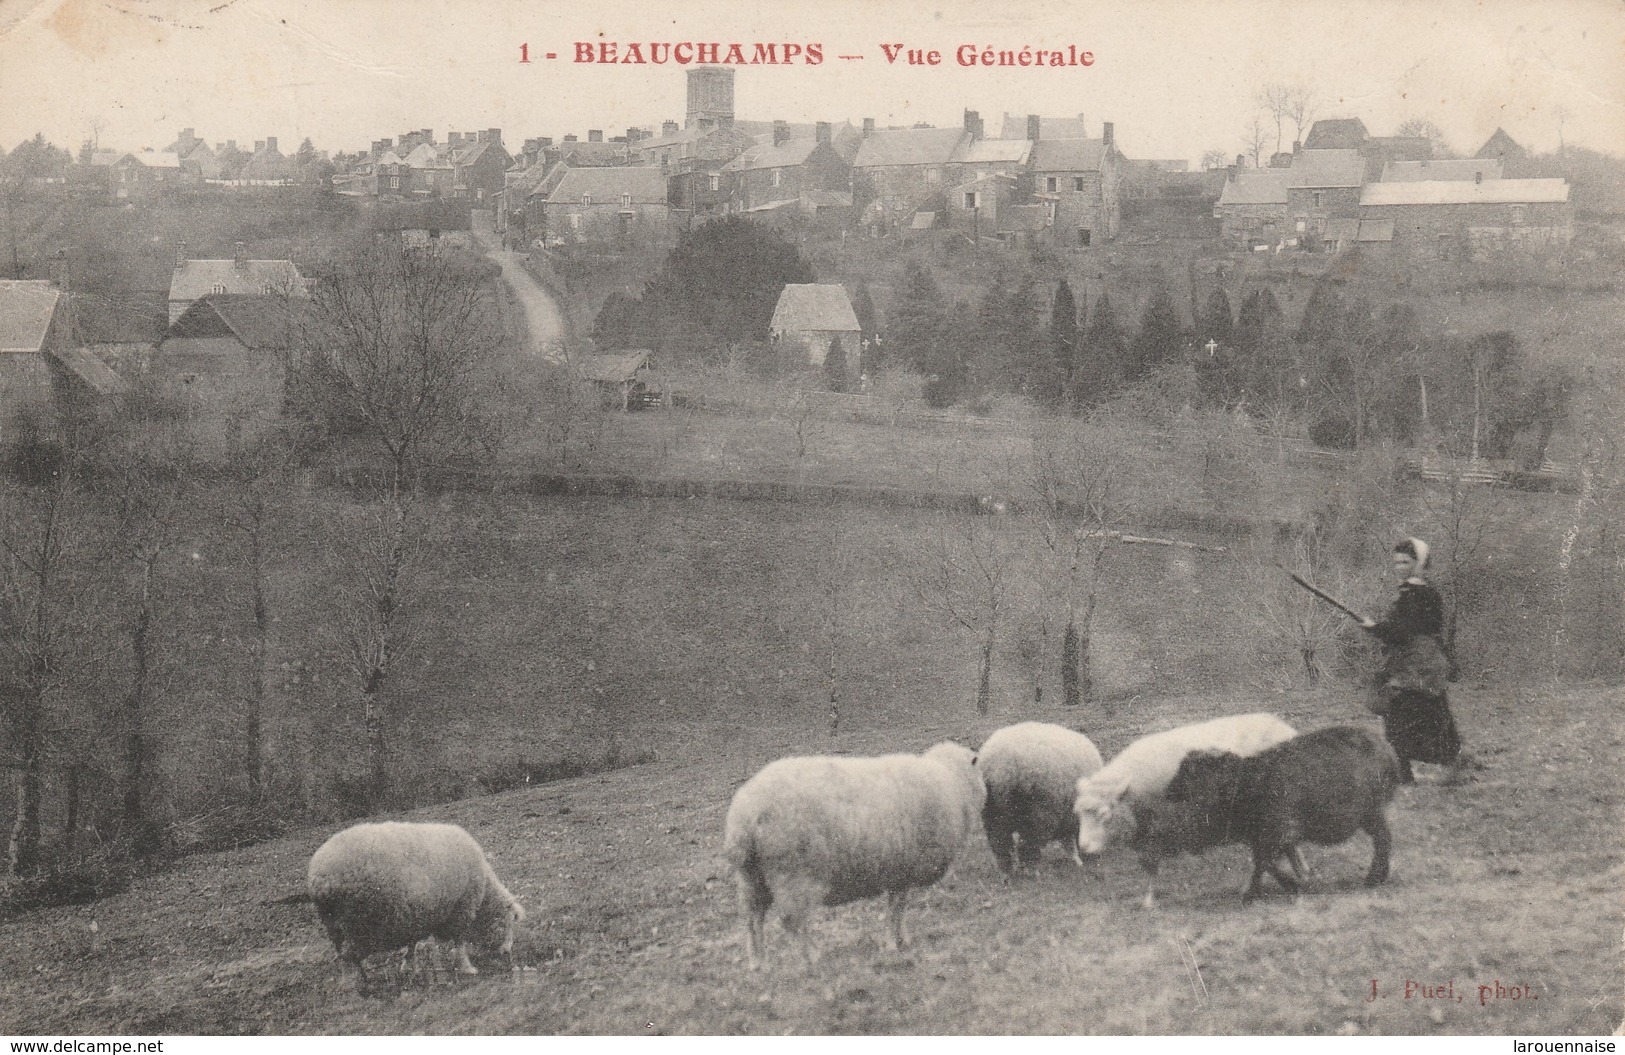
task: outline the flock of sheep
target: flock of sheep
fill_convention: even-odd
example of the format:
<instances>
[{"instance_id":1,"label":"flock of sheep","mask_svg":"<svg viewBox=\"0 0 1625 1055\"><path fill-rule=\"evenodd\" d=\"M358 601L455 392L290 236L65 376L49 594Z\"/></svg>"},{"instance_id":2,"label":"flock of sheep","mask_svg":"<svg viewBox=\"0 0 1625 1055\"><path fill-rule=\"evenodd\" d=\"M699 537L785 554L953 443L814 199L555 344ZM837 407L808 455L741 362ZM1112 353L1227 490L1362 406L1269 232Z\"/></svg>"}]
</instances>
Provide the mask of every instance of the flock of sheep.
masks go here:
<instances>
[{"instance_id":1,"label":"flock of sheep","mask_svg":"<svg viewBox=\"0 0 1625 1055\"><path fill-rule=\"evenodd\" d=\"M886 894L891 941L900 949L908 943L902 914L910 891L941 880L980 821L1000 870L1035 866L1044 844L1065 839L1075 859L1104 850L1113 833L1128 827L1113 817L1133 814L1133 845L1149 878L1143 905L1154 908L1154 882L1161 859L1228 843L1248 844L1254 871L1243 898L1255 898L1267 871L1287 890L1297 890L1305 873L1298 843L1337 844L1363 829L1374 843L1366 885L1381 884L1388 876L1391 838L1385 813L1399 782L1399 761L1381 734L1362 726L1333 726L1301 734L1274 715L1258 713L1215 719L1141 737L1106 764L1087 736L1055 724L1026 722L999 729L977 751L946 741L918 755L789 757L770 763L737 790L726 816L723 851L736 877L751 964L762 958L767 912L775 908L786 930L798 934L812 909ZM357 966L371 953L407 948L430 937L453 944L459 973L476 973L467 949L507 955L524 910L498 879L477 842L462 828L444 824L375 823L357 825L333 836L313 855L308 872L309 894L342 962Z\"/></svg>"}]
</instances>

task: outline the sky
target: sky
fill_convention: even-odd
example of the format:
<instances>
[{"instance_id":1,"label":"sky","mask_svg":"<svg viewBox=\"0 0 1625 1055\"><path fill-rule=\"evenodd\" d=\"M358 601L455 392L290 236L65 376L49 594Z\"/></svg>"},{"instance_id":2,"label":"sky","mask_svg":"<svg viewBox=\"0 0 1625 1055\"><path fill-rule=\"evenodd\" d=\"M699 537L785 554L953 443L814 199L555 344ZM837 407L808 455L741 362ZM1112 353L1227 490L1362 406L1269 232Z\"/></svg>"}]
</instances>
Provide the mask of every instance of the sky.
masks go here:
<instances>
[{"instance_id":1,"label":"sky","mask_svg":"<svg viewBox=\"0 0 1625 1055\"><path fill-rule=\"evenodd\" d=\"M1262 85L1305 84L1315 92L1317 117L1360 117L1373 135L1390 134L1410 116L1433 120L1454 150L1471 153L1499 126L1531 150L1546 152L1565 142L1625 156L1625 4L1612 0L987 0L776 0L569 0L0 0L0 150L38 132L70 150L92 137L105 149L162 149L188 126L212 143L276 138L287 153L308 136L319 150L355 150L406 131L500 129L511 150L527 137L604 130L606 137L684 117L685 66L574 61L581 44L613 43L620 58L632 44L694 42L801 45L804 57L791 64L739 66L735 78L736 114L740 119L958 125L965 110L977 110L992 131L1003 114L1083 115L1091 137L1111 120L1120 148L1130 157L1198 160L1209 149L1239 154ZM1092 65L988 67L979 62L985 49L1091 52ZM909 65L909 49L939 53L939 64ZM975 65L957 61L963 45L973 46ZM804 61L815 44L823 61Z\"/></svg>"}]
</instances>

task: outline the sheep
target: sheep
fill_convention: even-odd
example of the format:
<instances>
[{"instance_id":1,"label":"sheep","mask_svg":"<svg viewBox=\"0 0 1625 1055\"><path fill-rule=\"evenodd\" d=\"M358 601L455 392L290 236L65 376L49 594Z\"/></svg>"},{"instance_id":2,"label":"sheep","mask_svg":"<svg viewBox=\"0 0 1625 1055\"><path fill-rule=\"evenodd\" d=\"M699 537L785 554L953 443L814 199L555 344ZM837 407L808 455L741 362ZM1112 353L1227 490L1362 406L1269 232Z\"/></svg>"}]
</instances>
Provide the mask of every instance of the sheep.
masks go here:
<instances>
[{"instance_id":1,"label":"sheep","mask_svg":"<svg viewBox=\"0 0 1625 1055\"><path fill-rule=\"evenodd\" d=\"M1285 890L1297 892L1302 876L1289 875L1279 864L1301 840L1327 845L1341 843L1363 828L1372 837L1373 857L1364 881L1369 887L1385 882L1390 872L1391 835L1385 813L1399 783L1400 767L1394 751L1378 731L1361 726L1334 726L1308 732L1245 759L1229 751L1198 751L1187 756L1166 790L1166 801L1149 803L1140 813L1134 843L1146 871L1154 880L1161 858L1232 842L1249 844L1254 868L1242 899L1250 901L1259 895L1263 873L1269 871ZM1148 890L1146 908L1153 907Z\"/></svg>"},{"instance_id":2,"label":"sheep","mask_svg":"<svg viewBox=\"0 0 1625 1055\"><path fill-rule=\"evenodd\" d=\"M478 842L463 828L449 824L386 822L357 824L332 836L312 855L307 874L308 889L319 918L342 963L353 964L364 981L363 958L374 953L406 948L428 937L455 943L458 973L478 974L467 954L470 941L488 952L511 953L514 923L525 919L524 909L497 877Z\"/></svg>"},{"instance_id":3,"label":"sheep","mask_svg":"<svg viewBox=\"0 0 1625 1055\"><path fill-rule=\"evenodd\" d=\"M1221 749L1249 756L1295 736L1294 728L1272 714L1256 713L1219 718L1148 735L1135 740L1100 770L1077 781L1073 808L1079 820L1078 849L1086 854L1103 852L1109 839L1108 823L1119 803L1127 798L1131 804L1160 795L1176 773L1182 759L1192 750Z\"/></svg>"},{"instance_id":4,"label":"sheep","mask_svg":"<svg viewBox=\"0 0 1625 1055\"><path fill-rule=\"evenodd\" d=\"M1072 808L1077 781L1100 770L1103 759L1093 743L1082 733L1051 723L1023 722L994 731L977 753L977 765L988 788L982 815L986 837L1000 870L1011 875L1015 856L1022 867L1035 868L1045 842L1067 839L1075 862L1082 864L1076 850L1077 817Z\"/></svg>"},{"instance_id":5,"label":"sheep","mask_svg":"<svg viewBox=\"0 0 1625 1055\"><path fill-rule=\"evenodd\" d=\"M725 822L724 855L735 873L750 965L755 968L763 952L763 929L768 908L777 904L785 930L797 935L815 903L833 906L886 893L892 945L900 950L909 944L902 917L909 889L933 884L945 874L976 822L987 793L970 749L944 741L920 755L901 754L862 758L810 756L784 758L768 764L735 792Z\"/></svg>"}]
</instances>

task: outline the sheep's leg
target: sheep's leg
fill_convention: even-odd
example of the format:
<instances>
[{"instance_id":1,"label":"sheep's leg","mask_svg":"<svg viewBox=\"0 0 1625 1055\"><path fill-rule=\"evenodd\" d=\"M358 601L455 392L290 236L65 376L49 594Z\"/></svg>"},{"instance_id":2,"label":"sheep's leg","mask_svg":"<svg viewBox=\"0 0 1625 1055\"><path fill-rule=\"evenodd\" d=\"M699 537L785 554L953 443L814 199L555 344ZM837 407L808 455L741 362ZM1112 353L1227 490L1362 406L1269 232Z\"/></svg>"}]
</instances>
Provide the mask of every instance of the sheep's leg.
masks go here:
<instances>
[{"instance_id":1,"label":"sheep's leg","mask_svg":"<svg viewBox=\"0 0 1625 1055\"><path fill-rule=\"evenodd\" d=\"M1147 911L1153 911L1156 906L1154 887L1160 868L1160 861L1157 857L1149 855L1141 855L1140 862L1147 875L1147 888L1141 903L1142 908Z\"/></svg>"},{"instance_id":2,"label":"sheep's leg","mask_svg":"<svg viewBox=\"0 0 1625 1055\"><path fill-rule=\"evenodd\" d=\"M1385 815L1380 812L1365 826L1373 841L1373 858L1365 880L1367 886L1379 885L1387 880L1390 871L1391 833Z\"/></svg>"},{"instance_id":3,"label":"sheep's leg","mask_svg":"<svg viewBox=\"0 0 1625 1055\"><path fill-rule=\"evenodd\" d=\"M1297 877L1300 882L1308 879L1313 872L1304 857L1299 846L1295 844L1287 850L1287 856Z\"/></svg>"},{"instance_id":4,"label":"sheep's leg","mask_svg":"<svg viewBox=\"0 0 1625 1055\"><path fill-rule=\"evenodd\" d=\"M888 891L888 920L895 950L905 949L909 943L904 924L904 913L909 889L904 889Z\"/></svg>"},{"instance_id":5,"label":"sheep's leg","mask_svg":"<svg viewBox=\"0 0 1625 1055\"><path fill-rule=\"evenodd\" d=\"M767 910L773 903L773 891L760 876L742 873L738 876L737 887L741 910L746 926L748 963L754 968L764 955L764 929Z\"/></svg>"},{"instance_id":6,"label":"sheep's leg","mask_svg":"<svg viewBox=\"0 0 1625 1055\"><path fill-rule=\"evenodd\" d=\"M985 826L986 836L990 849L1001 872L1008 877L1013 872L1013 845L1012 838L1014 833L1001 816L987 816Z\"/></svg>"},{"instance_id":7,"label":"sheep's leg","mask_svg":"<svg viewBox=\"0 0 1625 1055\"><path fill-rule=\"evenodd\" d=\"M1244 904L1253 900L1261 893L1261 880L1269 861L1268 855L1256 848L1253 852L1253 870L1249 881L1242 895Z\"/></svg>"},{"instance_id":8,"label":"sheep's leg","mask_svg":"<svg viewBox=\"0 0 1625 1055\"><path fill-rule=\"evenodd\" d=\"M1020 866L1026 870L1036 871L1042 855L1043 840L1035 835L1030 836L1024 832L1017 832L1018 843L1017 850Z\"/></svg>"}]
</instances>

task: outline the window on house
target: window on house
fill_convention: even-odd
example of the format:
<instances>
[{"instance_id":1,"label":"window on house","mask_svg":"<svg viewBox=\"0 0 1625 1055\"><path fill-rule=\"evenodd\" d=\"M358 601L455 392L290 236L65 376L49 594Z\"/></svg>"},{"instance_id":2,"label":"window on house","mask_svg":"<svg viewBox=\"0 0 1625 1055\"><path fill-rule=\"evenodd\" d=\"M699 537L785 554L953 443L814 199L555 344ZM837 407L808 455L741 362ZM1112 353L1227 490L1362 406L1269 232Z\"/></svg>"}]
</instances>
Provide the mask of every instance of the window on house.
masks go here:
<instances>
[{"instance_id":1,"label":"window on house","mask_svg":"<svg viewBox=\"0 0 1625 1055\"><path fill-rule=\"evenodd\" d=\"M400 185L400 176L391 176L389 179L389 183L390 189L399 189Z\"/></svg>"},{"instance_id":2,"label":"window on house","mask_svg":"<svg viewBox=\"0 0 1625 1055\"><path fill-rule=\"evenodd\" d=\"M1324 192L1318 190L1312 192L1313 205L1316 209L1324 206Z\"/></svg>"},{"instance_id":3,"label":"window on house","mask_svg":"<svg viewBox=\"0 0 1625 1055\"><path fill-rule=\"evenodd\" d=\"M1451 257L1451 236L1447 233L1442 233L1438 235L1437 244L1437 255L1440 260L1449 260Z\"/></svg>"},{"instance_id":4,"label":"window on house","mask_svg":"<svg viewBox=\"0 0 1625 1055\"><path fill-rule=\"evenodd\" d=\"M718 192L720 189L720 174L711 174L709 177L709 190L712 192Z\"/></svg>"},{"instance_id":5,"label":"window on house","mask_svg":"<svg viewBox=\"0 0 1625 1055\"><path fill-rule=\"evenodd\" d=\"M484 196L483 188L476 188L475 192L476 200L483 200Z\"/></svg>"},{"instance_id":6,"label":"window on house","mask_svg":"<svg viewBox=\"0 0 1625 1055\"><path fill-rule=\"evenodd\" d=\"M1059 177L1046 177L1046 192L1057 192L1059 188Z\"/></svg>"},{"instance_id":7,"label":"window on house","mask_svg":"<svg viewBox=\"0 0 1625 1055\"><path fill-rule=\"evenodd\" d=\"M631 203L631 193L623 193L621 196L621 205L624 207L630 207Z\"/></svg>"},{"instance_id":8,"label":"window on house","mask_svg":"<svg viewBox=\"0 0 1625 1055\"><path fill-rule=\"evenodd\" d=\"M778 169L773 169L771 175L771 186L776 188L781 186L782 180L782 170Z\"/></svg>"},{"instance_id":9,"label":"window on house","mask_svg":"<svg viewBox=\"0 0 1625 1055\"><path fill-rule=\"evenodd\" d=\"M1521 224L1525 223L1526 217L1526 206L1519 204L1510 205L1511 222L1514 224Z\"/></svg>"},{"instance_id":10,"label":"window on house","mask_svg":"<svg viewBox=\"0 0 1625 1055\"><path fill-rule=\"evenodd\" d=\"M436 175L434 172L428 172L425 174L426 180L426 184L430 186L434 186Z\"/></svg>"},{"instance_id":11,"label":"window on house","mask_svg":"<svg viewBox=\"0 0 1625 1055\"><path fill-rule=\"evenodd\" d=\"M224 284L220 283L214 283L211 288L211 292L215 294L226 294L226 288Z\"/></svg>"},{"instance_id":12,"label":"window on house","mask_svg":"<svg viewBox=\"0 0 1625 1055\"><path fill-rule=\"evenodd\" d=\"M942 173L940 168L936 167L931 167L926 169L925 174L925 182L929 184L936 184L941 181Z\"/></svg>"},{"instance_id":13,"label":"window on house","mask_svg":"<svg viewBox=\"0 0 1625 1055\"><path fill-rule=\"evenodd\" d=\"M583 193L581 199L581 204L585 206L590 206L592 202L590 193Z\"/></svg>"},{"instance_id":14,"label":"window on house","mask_svg":"<svg viewBox=\"0 0 1625 1055\"><path fill-rule=\"evenodd\" d=\"M1078 242L1079 246L1087 247L1091 244L1092 232L1089 228L1078 228L1077 231Z\"/></svg>"},{"instance_id":15,"label":"window on house","mask_svg":"<svg viewBox=\"0 0 1625 1055\"><path fill-rule=\"evenodd\" d=\"M1073 190L1076 192L1081 192L1085 190L1085 181L1084 177L1078 176L1073 178Z\"/></svg>"},{"instance_id":16,"label":"window on house","mask_svg":"<svg viewBox=\"0 0 1625 1055\"><path fill-rule=\"evenodd\" d=\"M964 208L973 210L979 208L980 204L980 197L979 192L964 192Z\"/></svg>"}]
</instances>

